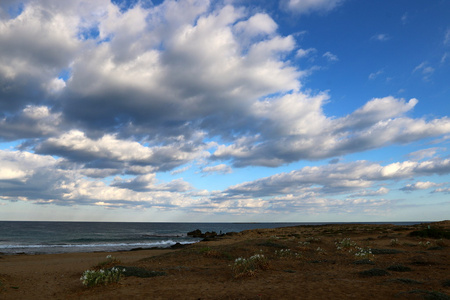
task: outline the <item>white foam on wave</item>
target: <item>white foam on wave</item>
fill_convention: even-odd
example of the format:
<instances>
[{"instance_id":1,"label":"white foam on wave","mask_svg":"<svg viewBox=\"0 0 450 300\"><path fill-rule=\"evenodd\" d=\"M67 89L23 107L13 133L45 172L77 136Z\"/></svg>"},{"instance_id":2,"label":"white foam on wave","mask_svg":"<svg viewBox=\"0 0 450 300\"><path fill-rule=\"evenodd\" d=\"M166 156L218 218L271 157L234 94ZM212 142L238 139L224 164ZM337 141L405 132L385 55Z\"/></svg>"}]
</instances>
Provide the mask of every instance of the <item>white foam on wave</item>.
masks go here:
<instances>
[{"instance_id":1,"label":"white foam on wave","mask_svg":"<svg viewBox=\"0 0 450 300\"><path fill-rule=\"evenodd\" d=\"M88 250L86 251L93 250L111 251L118 250L129 250L135 248L150 248L154 247L161 248L167 248L177 243L185 245L186 244L190 244L198 242L198 240L192 241L185 241L163 240L165 241L143 242L119 243L101 243L79 244L32 244L28 245L20 244L16 244L0 245L0 252L11 253L15 253L26 252L33 253L32 249L35 249L35 251L44 252L49 252L54 253L58 249L66 249L56 252L83 252L83 249ZM71 249L75 251L66 251ZM44 251L48 249L51 251Z\"/></svg>"}]
</instances>

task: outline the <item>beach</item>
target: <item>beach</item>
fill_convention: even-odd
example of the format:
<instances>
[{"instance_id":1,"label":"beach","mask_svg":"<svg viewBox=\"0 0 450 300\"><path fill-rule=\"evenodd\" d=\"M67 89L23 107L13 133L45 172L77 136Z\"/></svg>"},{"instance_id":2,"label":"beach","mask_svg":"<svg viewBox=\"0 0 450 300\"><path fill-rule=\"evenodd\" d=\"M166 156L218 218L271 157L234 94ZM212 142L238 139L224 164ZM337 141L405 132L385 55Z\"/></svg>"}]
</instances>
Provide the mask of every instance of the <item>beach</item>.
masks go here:
<instances>
[{"instance_id":1,"label":"beach","mask_svg":"<svg viewBox=\"0 0 450 300\"><path fill-rule=\"evenodd\" d=\"M175 249L152 249L131 251L30 255L0 255L0 299L363 299L450 299L450 239L438 235L449 233L450 221L434 223L402 226L383 224L339 224L315 226L299 226L271 229L258 229L228 234ZM155 272L158 276L147 277L123 276L118 282L90 287L85 287L79 279L85 270L93 269L106 259L109 254L117 260L117 266ZM249 269L239 268L242 264L258 259L262 263Z\"/></svg>"}]
</instances>

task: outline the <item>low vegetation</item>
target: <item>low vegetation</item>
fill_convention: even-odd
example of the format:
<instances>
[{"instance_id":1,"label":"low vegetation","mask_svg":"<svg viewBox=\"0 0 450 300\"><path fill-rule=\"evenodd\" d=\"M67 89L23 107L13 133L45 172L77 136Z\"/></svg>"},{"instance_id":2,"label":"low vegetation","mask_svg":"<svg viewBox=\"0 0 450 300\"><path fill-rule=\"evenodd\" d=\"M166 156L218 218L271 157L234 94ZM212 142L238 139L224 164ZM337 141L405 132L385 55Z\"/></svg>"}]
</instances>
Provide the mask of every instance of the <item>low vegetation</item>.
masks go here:
<instances>
[{"instance_id":1,"label":"low vegetation","mask_svg":"<svg viewBox=\"0 0 450 300\"><path fill-rule=\"evenodd\" d=\"M83 285L90 287L100 285L105 285L111 283L118 282L122 276L125 269L121 269L113 267L114 268L103 270L105 269L95 270L86 270L83 274L80 279Z\"/></svg>"},{"instance_id":2,"label":"low vegetation","mask_svg":"<svg viewBox=\"0 0 450 300\"><path fill-rule=\"evenodd\" d=\"M244 258L240 257L235 260L232 266L232 270L234 278L238 278L246 276L254 276L258 270L264 270L268 269L269 265L268 259L262 254L256 254L248 258Z\"/></svg>"}]
</instances>

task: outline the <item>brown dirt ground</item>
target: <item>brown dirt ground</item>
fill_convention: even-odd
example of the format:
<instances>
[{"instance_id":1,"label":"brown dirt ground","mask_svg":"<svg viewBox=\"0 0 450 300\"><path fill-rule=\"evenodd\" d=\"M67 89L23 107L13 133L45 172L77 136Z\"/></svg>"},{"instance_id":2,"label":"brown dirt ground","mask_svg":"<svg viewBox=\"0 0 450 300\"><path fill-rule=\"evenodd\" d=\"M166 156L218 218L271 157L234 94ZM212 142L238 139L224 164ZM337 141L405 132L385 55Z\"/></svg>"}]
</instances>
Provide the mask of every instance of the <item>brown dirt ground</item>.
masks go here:
<instances>
[{"instance_id":1,"label":"brown dirt ground","mask_svg":"<svg viewBox=\"0 0 450 300\"><path fill-rule=\"evenodd\" d=\"M89 288L83 286L80 281L81 273L105 260L106 253L88 253L45 255L20 255L0 257L0 299L450 299L450 240L409 236L410 232L431 226L450 231L450 220L436 223L410 226L348 224L344 225L303 226L274 229L251 230L202 242L177 250L148 250L110 253L121 261L120 265L140 267L149 270L166 272L165 276L146 278L124 277L117 283ZM236 277L232 270L236 257L248 258L255 254L263 254L268 263L268 268ZM346 249L338 250L335 243L343 240L348 237L360 247L371 248L373 252L372 264L355 264L360 259ZM361 275L364 270L371 274L386 271L384 276ZM291 255L283 256L279 254L281 249L290 249Z\"/></svg>"}]
</instances>

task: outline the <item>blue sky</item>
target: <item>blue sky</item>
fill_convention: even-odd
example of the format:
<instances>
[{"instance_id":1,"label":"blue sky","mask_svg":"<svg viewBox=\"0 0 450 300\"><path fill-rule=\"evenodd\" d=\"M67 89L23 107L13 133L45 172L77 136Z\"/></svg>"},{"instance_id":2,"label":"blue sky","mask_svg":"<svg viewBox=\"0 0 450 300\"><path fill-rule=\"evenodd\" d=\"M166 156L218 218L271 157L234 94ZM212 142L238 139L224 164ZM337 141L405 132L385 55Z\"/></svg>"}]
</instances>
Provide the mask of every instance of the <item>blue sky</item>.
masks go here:
<instances>
[{"instance_id":1,"label":"blue sky","mask_svg":"<svg viewBox=\"0 0 450 300\"><path fill-rule=\"evenodd\" d=\"M127 1L93 0L89 1L10 0L0 3L0 220L137 221L341 222L346 221L427 221L447 219L450 214L450 121L448 117L450 110L450 3L446 1L384 1L316 0L252 1L245 0Z\"/></svg>"}]
</instances>

